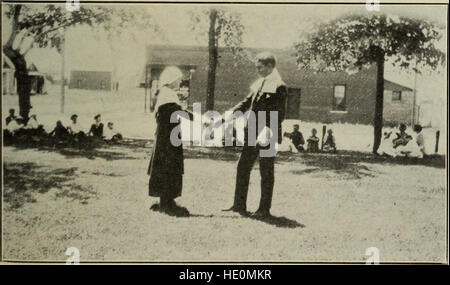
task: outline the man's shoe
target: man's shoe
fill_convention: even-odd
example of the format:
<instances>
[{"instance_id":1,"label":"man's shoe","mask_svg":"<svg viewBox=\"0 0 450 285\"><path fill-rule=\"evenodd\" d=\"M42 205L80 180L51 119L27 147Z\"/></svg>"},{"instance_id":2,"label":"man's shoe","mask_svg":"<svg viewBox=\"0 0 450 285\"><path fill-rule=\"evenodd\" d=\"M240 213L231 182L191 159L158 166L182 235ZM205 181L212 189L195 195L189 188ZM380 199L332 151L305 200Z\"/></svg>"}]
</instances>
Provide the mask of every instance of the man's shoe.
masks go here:
<instances>
[{"instance_id":1,"label":"man's shoe","mask_svg":"<svg viewBox=\"0 0 450 285\"><path fill-rule=\"evenodd\" d=\"M269 210L258 210L252 214L251 215L252 218L258 219L262 219L270 217L271 215Z\"/></svg>"},{"instance_id":2,"label":"man's shoe","mask_svg":"<svg viewBox=\"0 0 450 285\"><path fill-rule=\"evenodd\" d=\"M231 206L233 207L231 207L227 209L223 209L222 211L228 212L230 211L238 213L241 215L246 216L248 215L248 211L247 213L246 209L239 207Z\"/></svg>"}]
</instances>

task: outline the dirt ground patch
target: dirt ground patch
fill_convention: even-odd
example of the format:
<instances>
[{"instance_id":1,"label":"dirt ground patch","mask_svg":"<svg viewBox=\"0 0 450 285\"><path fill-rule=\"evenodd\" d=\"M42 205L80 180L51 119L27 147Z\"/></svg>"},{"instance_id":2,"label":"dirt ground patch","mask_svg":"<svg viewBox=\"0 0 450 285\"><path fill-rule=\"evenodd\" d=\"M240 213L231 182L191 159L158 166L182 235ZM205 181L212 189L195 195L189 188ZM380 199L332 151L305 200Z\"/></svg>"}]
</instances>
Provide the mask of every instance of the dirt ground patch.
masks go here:
<instances>
[{"instance_id":1,"label":"dirt ground patch","mask_svg":"<svg viewBox=\"0 0 450 285\"><path fill-rule=\"evenodd\" d=\"M177 199L178 203L188 208L193 216L186 218L176 218L153 212L148 209L156 200L147 196L148 177L146 173L151 146L144 141L129 145L108 146L86 152L76 149L35 149L4 147L3 238L3 259L8 260L25 260L66 261L65 250L69 247L79 247L81 261L266 261L284 261L307 262L328 261L365 262L365 248L375 247L379 249L381 262L446 262L446 207L447 195L444 157L434 157L421 161L375 158L368 154L345 152L338 155L280 155L275 166L275 185L272 209L273 218L264 221L247 218L221 211L232 204L238 149L226 149L186 148L183 196ZM252 173L248 203L248 210L255 211L258 204L260 192L259 172L257 163Z\"/></svg>"}]
</instances>

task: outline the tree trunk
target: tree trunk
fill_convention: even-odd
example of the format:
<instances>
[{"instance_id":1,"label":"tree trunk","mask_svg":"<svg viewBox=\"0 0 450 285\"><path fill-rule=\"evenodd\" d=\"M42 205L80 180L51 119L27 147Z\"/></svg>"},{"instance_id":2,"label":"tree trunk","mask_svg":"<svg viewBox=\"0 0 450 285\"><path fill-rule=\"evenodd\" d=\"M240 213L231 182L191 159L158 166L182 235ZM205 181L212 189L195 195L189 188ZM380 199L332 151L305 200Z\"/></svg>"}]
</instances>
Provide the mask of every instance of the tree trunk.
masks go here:
<instances>
[{"instance_id":1,"label":"tree trunk","mask_svg":"<svg viewBox=\"0 0 450 285\"><path fill-rule=\"evenodd\" d=\"M206 102L206 110L208 111L214 109L214 96L215 84L216 70L218 54L218 48L216 42L216 28L217 10L211 8L210 14L209 39L208 44L209 54L208 77L207 95Z\"/></svg>"},{"instance_id":2,"label":"tree trunk","mask_svg":"<svg viewBox=\"0 0 450 285\"><path fill-rule=\"evenodd\" d=\"M379 147L381 142L383 122L383 108L384 86L384 54L380 53L376 62L377 68L377 79L376 94L375 105L374 128L374 134L373 153L377 153Z\"/></svg>"},{"instance_id":3,"label":"tree trunk","mask_svg":"<svg viewBox=\"0 0 450 285\"><path fill-rule=\"evenodd\" d=\"M13 63L15 68L15 76L17 84L17 90L19 102L19 114L23 119L25 124L28 121L30 109L31 109L30 99L31 85L30 77L28 76L27 65L24 56L17 50L13 50L11 46L6 46L2 49L6 56L8 56Z\"/></svg>"},{"instance_id":4,"label":"tree trunk","mask_svg":"<svg viewBox=\"0 0 450 285\"><path fill-rule=\"evenodd\" d=\"M61 94L60 109L60 113L64 114L65 108L65 61L65 28L62 32L61 39L62 39L61 44L61 48L60 52L61 56Z\"/></svg>"},{"instance_id":5,"label":"tree trunk","mask_svg":"<svg viewBox=\"0 0 450 285\"><path fill-rule=\"evenodd\" d=\"M12 18L12 28L10 36L7 42L3 47L3 51L6 56L13 62L15 70L15 77L17 81L17 90L19 102L19 114L23 118L25 125L28 120L31 107L30 101L31 83L30 79L28 75L27 64L24 55L20 53L20 47L17 49L13 49L13 43L20 30L19 27L19 18L21 11L22 5L16 5L14 8L14 14Z\"/></svg>"}]
</instances>

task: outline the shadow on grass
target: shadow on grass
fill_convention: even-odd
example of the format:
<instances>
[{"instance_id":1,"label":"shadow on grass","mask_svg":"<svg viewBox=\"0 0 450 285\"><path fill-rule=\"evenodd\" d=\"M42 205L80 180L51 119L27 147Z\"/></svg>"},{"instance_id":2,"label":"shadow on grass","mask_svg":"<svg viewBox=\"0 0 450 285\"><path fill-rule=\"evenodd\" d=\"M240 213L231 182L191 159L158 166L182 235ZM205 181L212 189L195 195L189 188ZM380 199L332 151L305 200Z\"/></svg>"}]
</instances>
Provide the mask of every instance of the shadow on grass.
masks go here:
<instances>
[{"instance_id":1,"label":"shadow on grass","mask_svg":"<svg viewBox=\"0 0 450 285\"><path fill-rule=\"evenodd\" d=\"M113 160L136 159L141 159L135 156L129 155L134 152L130 152L133 148L137 149L140 147L134 145L126 147L125 152L113 151L108 149L115 148L119 148L124 149L124 147L120 147L119 143L116 145L102 144L82 146L76 146L72 144L61 144L52 146L46 145L14 144L9 145L18 149L34 149L39 151L54 152L58 153L68 158L83 158L92 159L101 158L109 161Z\"/></svg>"},{"instance_id":2,"label":"shadow on grass","mask_svg":"<svg viewBox=\"0 0 450 285\"><path fill-rule=\"evenodd\" d=\"M403 165L416 165L432 167L445 169L445 155L430 155L423 158L401 157L391 158L393 157L375 155L371 153L352 151L339 151L336 153L309 153L289 154L283 153L279 155L279 161L300 161L308 165L315 166L321 166L332 169L338 169L344 167L349 164L359 163L380 164Z\"/></svg>"},{"instance_id":3,"label":"shadow on grass","mask_svg":"<svg viewBox=\"0 0 450 285\"><path fill-rule=\"evenodd\" d=\"M6 163L4 166L4 201L9 209L14 209L22 207L26 203L33 203L37 200L32 196L37 193L45 193L54 187L59 191L55 194L57 198L69 198L73 200L77 200L86 205L88 199L97 195L90 187L86 187L73 183L75 177L76 167L64 169L46 169L34 163Z\"/></svg>"},{"instance_id":4,"label":"shadow on grass","mask_svg":"<svg viewBox=\"0 0 450 285\"><path fill-rule=\"evenodd\" d=\"M291 170L292 173L299 175L315 173L319 173L324 170L333 172L340 175L341 179L360 179L363 177L375 177L376 173L364 164L407 165L415 165L445 169L445 157L442 155L434 155L425 157L421 159L416 158L400 157L394 158L381 156L377 156L371 153L352 151L339 151L336 153L300 153L296 154L288 153L278 153L276 163L289 162L291 165L297 163L311 167L310 169L296 170ZM73 145L41 146L32 146L38 150L49 151L54 151L63 155L67 158L86 158L90 159L101 158L109 161L113 160L132 159L142 159L150 154L152 142L151 140L126 139L116 144L110 144L102 142L95 144L91 144L84 147L74 147ZM242 151L242 147L196 147L188 146L184 148L184 158L189 159L208 159L224 161L237 161ZM31 146L13 145L18 148L29 148Z\"/></svg>"},{"instance_id":5,"label":"shadow on grass","mask_svg":"<svg viewBox=\"0 0 450 285\"><path fill-rule=\"evenodd\" d=\"M104 159L108 161L117 160L122 160L141 159L138 157L132 156L125 152L111 151L107 151L103 149L81 149L63 148L56 151L67 158L84 158L93 159L100 158Z\"/></svg>"},{"instance_id":6,"label":"shadow on grass","mask_svg":"<svg viewBox=\"0 0 450 285\"><path fill-rule=\"evenodd\" d=\"M332 169L339 169L350 163L370 163L387 164L410 165L419 165L440 168L445 168L445 156L441 155L433 155L427 156L421 159L408 157L400 157L394 158L376 155L367 152L351 151L339 151L336 153L297 153L297 154L281 152L277 153L276 163L296 161L320 167L324 167ZM202 158L226 161L237 161L242 151L242 147L184 147L184 154L185 158L200 159Z\"/></svg>"},{"instance_id":7,"label":"shadow on grass","mask_svg":"<svg viewBox=\"0 0 450 285\"><path fill-rule=\"evenodd\" d=\"M193 159L208 159L224 161L237 161L239 158L243 148L235 147L229 147L225 148L215 147L184 147L184 158Z\"/></svg>"},{"instance_id":8,"label":"shadow on grass","mask_svg":"<svg viewBox=\"0 0 450 285\"><path fill-rule=\"evenodd\" d=\"M291 170L291 173L298 175L304 175L323 172L321 171L331 171L336 174L342 179L360 179L364 177L376 177L377 172L373 171L368 164L403 165L415 165L445 169L445 157L442 155L437 155L427 156L421 159L417 158L403 157L394 158L374 155L375 154L353 151L339 151L336 153L300 153L296 154L288 153L277 153L276 164L284 163L305 165L310 168L298 170ZM242 151L241 147L229 147L225 148L215 147L185 147L184 154L185 158L194 159L208 159L226 161L237 161ZM258 168L258 162L254 166Z\"/></svg>"},{"instance_id":9,"label":"shadow on grass","mask_svg":"<svg viewBox=\"0 0 450 285\"><path fill-rule=\"evenodd\" d=\"M277 227L288 228L304 228L305 226L306 225L297 222L297 221L281 216L279 217L270 215L270 216L262 218L260 217L255 217L249 216L248 218L266 223L266 224L273 225Z\"/></svg>"},{"instance_id":10,"label":"shadow on grass","mask_svg":"<svg viewBox=\"0 0 450 285\"><path fill-rule=\"evenodd\" d=\"M282 217L272 216L272 215L267 217L261 218L252 217L251 215L243 215L245 216L237 215L230 216L228 215L219 215L219 216L211 214L207 215L201 214L192 214L188 217L203 218L214 218L237 219L248 218L250 219L260 221L277 227L288 228L299 228L297 227L303 228L306 226L294 220L281 216Z\"/></svg>"},{"instance_id":11,"label":"shadow on grass","mask_svg":"<svg viewBox=\"0 0 450 285\"><path fill-rule=\"evenodd\" d=\"M360 179L363 177L376 177L376 172L366 165L369 164L394 165L414 165L444 169L445 169L445 157L440 155L427 156L421 159L408 157L398 157L394 158L383 156L379 156L368 153L346 151L342 151L335 154L319 153L315 154L307 153L293 155L281 154L278 161L288 161L291 163L299 163L311 167L311 168L299 170L291 170L291 173L299 175L315 173L318 173L322 171L331 171L339 175L344 179Z\"/></svg>"}]
</instances>

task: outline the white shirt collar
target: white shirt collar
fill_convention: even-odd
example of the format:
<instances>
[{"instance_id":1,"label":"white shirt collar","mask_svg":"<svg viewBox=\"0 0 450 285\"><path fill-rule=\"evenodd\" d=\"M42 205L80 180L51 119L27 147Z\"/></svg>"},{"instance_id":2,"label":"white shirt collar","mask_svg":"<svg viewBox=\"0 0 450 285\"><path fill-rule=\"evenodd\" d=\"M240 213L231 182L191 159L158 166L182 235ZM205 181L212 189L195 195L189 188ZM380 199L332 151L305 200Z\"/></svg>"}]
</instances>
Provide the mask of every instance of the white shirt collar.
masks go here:
<instances>
[{"instance_id":1,"label":"white shirt collar","mask_svg":"<svg viewBox=\"0 0 450 285\"><path fill-rule=\"evenodd\" d=\"M280 86L285 85L277 69L275 67L272 72L268 75L266 77L262 77L255 81L250 87L252 91L257 92L261 86L263 81L264 81L264 85L261 91L264 93L276 93L276 89Z\"/></svg>"}]
</instances>

